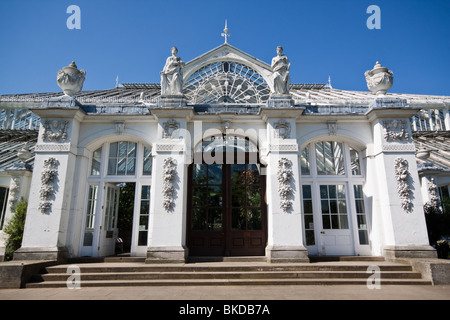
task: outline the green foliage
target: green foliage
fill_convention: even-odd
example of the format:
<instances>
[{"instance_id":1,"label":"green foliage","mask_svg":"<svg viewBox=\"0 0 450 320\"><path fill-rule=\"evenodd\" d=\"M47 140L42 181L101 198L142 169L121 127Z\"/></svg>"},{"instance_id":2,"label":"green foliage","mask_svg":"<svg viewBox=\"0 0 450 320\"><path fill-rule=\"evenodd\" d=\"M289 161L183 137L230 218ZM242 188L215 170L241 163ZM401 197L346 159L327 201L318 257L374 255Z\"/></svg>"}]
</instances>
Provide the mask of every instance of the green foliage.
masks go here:
<instances>
[{"instance_id":1,"label":"green foliage","mask_svg":"<svg viewBox=\"0 0 450 320\"><path fill-rule=\"evenodd\" d=\"M14 252L21 247L25 222L27 207L28 204L26 200L21 199L21 200L13 210L13 214L11 218L8 222L4 229L3 228L4 233L8 235L5 251L5 260L12 260Z\"/></svg>"}]
</instances>

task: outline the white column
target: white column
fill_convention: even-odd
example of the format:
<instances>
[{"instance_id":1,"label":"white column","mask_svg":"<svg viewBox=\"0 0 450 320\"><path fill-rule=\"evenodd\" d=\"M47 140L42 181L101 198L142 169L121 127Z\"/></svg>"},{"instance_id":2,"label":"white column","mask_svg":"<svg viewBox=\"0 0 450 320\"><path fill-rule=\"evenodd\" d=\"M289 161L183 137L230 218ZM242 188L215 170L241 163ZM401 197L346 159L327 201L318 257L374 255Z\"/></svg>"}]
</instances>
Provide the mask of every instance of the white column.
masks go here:
<instances>
[{"instance_id":1,"label":"white column","mask_svg":"<svg viewBox=\"0 0 450 320\"><path fill-rule=\"evenodd\" d=\"M267 197L268 209L267 213L268 217L268 244L266 248L266 256L269 262L309 262L308 253L303 241L303 234L304 230L301 210L300 191L300 180L298 160L298 147L296 139L290 138L295 136L295 119L289 119L285 120L289 125L289 134L283 138L277 137L275 128L280 119L269 119L267 125L268 142L267 171ZM289 191L285 196L279 192L284 189Z\"/></svg>"}]
</instances>

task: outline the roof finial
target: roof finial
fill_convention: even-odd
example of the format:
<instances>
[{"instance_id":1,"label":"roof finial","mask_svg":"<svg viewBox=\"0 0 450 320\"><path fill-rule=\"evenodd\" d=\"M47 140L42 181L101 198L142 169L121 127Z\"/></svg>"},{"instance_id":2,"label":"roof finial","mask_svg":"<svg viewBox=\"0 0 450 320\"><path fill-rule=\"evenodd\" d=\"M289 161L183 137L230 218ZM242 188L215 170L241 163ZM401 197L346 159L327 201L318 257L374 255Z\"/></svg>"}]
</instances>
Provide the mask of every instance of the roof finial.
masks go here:
<instances>
[{"instance_id":1,"label":"roof finial","mask_svg":"<svg viewBox=\"0 0 450 320\"><path fill-rule=\"evenodd\" d=\"M223 43L227 44L228 37L231 36L228 32L229 30L227 27L227 20L225 20L225 27L223 31L225 32L220 35L223 36L225 38L225 42Z\"/></svg>"},{"instance_id":2,"label":"roof finial","mask_svg":"<svg viewBox=\"0 0 450 320\"><path fill-rule=\"evenodd\" d=\"M327 86L326 84L325 88L329 88L332 89L331 81L331 77L329 75Z\"/></svg>"},{"instance_id":3,"label":"roof finial","mask_svg":"<svg viewBox=\"0 0 450 320\"><path fill-rule=\"evenodd\" d=\"M117 75L116 79L116 83L115 88L118 88L119 86L119 76Z\"/></svg>"}]
</instances>

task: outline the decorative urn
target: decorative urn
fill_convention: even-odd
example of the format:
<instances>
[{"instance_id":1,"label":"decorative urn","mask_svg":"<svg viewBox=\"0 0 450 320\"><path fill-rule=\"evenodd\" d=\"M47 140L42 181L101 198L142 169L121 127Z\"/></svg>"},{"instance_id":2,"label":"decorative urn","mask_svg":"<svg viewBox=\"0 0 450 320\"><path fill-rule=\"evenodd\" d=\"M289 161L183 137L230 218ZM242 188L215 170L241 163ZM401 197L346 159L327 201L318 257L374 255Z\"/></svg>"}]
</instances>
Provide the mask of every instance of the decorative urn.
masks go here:
<instances>
[{"instance_id":1,"label":"decorative urn","mask_svg":"<svg viewBox=\"0 0 450 320\"><path fill-rule=\"evenodd\" d=\"M373 69L365 72L365 76L368 88L373 94L382 95L386 94L387 91L392 87L393 83L393 72L387 68L383 66L377 61Z\"/></svg>"},{"instance_id":2,"label":"decorative urn","mask_svg":"<svg viewBox=\"0 0 450 320\"><path fill-rule=\"evenodd\" d=\"M82 90L82 88L85 78L86 72L83 70L79 70L76 65L74 60L69 66L65 67L58 71L57 78L57 84L63 91L67 96L73 96Z\"/></svg>"}]
</instances>

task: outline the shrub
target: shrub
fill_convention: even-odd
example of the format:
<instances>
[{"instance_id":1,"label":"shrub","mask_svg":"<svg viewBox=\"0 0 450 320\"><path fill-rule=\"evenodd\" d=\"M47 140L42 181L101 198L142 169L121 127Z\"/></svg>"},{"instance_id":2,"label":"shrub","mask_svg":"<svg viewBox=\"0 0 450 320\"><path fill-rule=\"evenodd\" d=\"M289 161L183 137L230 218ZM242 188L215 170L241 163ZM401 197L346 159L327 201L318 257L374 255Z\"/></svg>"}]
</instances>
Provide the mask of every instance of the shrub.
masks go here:
<instances>
[{"instance_id":1,"label":"shrub","mask_svg":"<svg viewBox=\"0 0 450 320\"><path fill-rule=\"evenodd\" d=\"M8 222L4 229L4 233L8 235L5 251L5 260L12 260L14 252L21 247L25 222L27 207L28 202L22 199L13 210L13 214L11 218Z\"/></svg>"}]
</instances>

